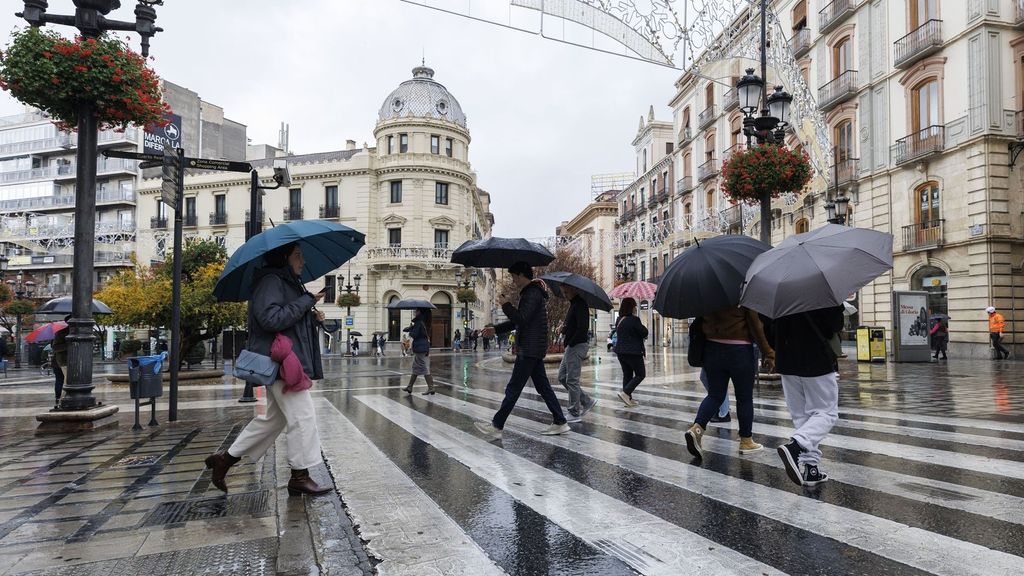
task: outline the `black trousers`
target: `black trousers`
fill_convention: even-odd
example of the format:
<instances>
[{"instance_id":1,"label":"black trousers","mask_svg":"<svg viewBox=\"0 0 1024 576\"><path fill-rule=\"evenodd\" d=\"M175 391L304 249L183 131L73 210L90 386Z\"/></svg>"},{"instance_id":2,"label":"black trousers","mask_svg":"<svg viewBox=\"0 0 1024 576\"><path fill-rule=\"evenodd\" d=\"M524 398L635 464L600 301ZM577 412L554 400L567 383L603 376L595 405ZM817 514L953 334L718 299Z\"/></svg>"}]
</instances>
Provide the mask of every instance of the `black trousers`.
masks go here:
<instances>
[{"instance_id":1,"label":"black trousers","mask_svg":"<svg viewBox=\"0 0 1024 576\"><path fill-rule=\"evenodd\" d=\"M993 347L996 349L997 353L1005 357L1009 357L1009 351L1001 345L1002 335L995 332L991 332L990 336Z\"/></svg>"},{"instance_id":2,"label":"black trousers","mask_svg":"<svg viewBox=\"0 0 1024 576\"><path fill-rule=\"evenodd\" d=\"M51 363L55 379L55 386L54 388L56 400L59 404L62 394L62 392L65 381L65 375L59 364L52 360Z\"/></svg>"},{"instance_id":3,"label":"black trousers","mask_svg":"<svg viewBox=\"0 0 1024 576\"><path fill-rule=\"evenodd\" d=\"M638 386L646 377L645 360L643 355L639 354L620 354L618 357L623 373L623 391L627 394L631 395Z\"/></svg>"},{"instance_id":4,"label":"black trousers","mask_svg":"<svg viewBox=\"0 0 1024 576\"><path fill-rule=\"evenodd\" d=\"M505 389L505 395L500 408L493 418L492 423L497 429L503 429L506 421L512 411L528 380L532 379L536 391L541 395L553 417L554 424L558 425L566 423L561 406L546 374L543 359L518 356L514 364L511 378Z\"/></svg>"}]
</instances>

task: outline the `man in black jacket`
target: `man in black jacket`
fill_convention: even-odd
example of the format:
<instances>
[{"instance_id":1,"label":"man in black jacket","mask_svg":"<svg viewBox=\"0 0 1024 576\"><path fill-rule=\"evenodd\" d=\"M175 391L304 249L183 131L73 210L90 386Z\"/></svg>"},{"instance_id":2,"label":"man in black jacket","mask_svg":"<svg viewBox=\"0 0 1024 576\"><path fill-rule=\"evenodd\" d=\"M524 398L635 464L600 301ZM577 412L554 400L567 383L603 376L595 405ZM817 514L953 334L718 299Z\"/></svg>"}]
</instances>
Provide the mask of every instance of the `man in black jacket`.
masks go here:
<instances>
[{"instance_id":1,"label":"man in black jacket","mask_svg":"<svg viewBox=\"0 0 1024 576\"><path fill-rule=\"evenodd\" d=\"M821 455L819 444L827 435L838 419L838 384L835 369L836 356L828 341L843 328L843 307L839 306L780 317L772 321L768 337L776 352L775 369L781 375L785 399L796 429L789 442L777 448L790 479L798 485L813 486L826 481L828 476L819 470Z\"/></svg>"},{"instance_id":2,"label":"man in black jacket","mask_svg":"<svg viewBox=\"0 0 1024 576\"><path fill-rule=\"evenodd\" d=\"M560 332L564 337L564 351L558 374L558 382L565 387L569 394L569 421L577 422L596 405L597 401L589 396L581 389L580 382L582 363L588 355L589 308L582 296L571 286L562 285L561 290L564 297L571 302Z\"/></svg>"},{"instance_id":3,"label":"man in black jacket","mask_svg":"<svg viewBox=\"0 0 1024 576\"><path fill-rule=\"evenodd\" d=\"M510 321L495 325L496 332L503 333L515 329L518 352L510 380L506 387L504 400L491 422L475 422L476 429L493 440L501 438L504 425L516 403L528 379L532 379L535 388L544 400L553 417L553 424L541 433L547 435L557 435L570 431L557 398L547 377L543 360L547 351L548 337L548 326L546 308L547 290L542 281L533 279L533 269L526 263L518 262L508 269L515 286L520 289L519 308L514 307L504 294L502 309Z\"/></svg>"}]
</instances>

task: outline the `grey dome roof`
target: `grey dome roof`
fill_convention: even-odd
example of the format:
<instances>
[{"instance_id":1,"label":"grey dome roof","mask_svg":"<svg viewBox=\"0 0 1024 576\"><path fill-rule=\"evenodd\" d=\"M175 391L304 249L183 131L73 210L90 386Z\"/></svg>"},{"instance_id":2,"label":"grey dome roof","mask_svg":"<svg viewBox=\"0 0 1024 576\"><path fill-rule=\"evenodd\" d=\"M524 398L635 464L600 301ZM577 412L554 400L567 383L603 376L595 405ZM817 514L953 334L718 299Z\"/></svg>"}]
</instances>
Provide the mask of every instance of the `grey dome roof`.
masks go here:
<instances>
[{"instance_id":1,"label":"grey dome roof","mask_svg":"<svg viewBox=\"0 0 1024 576\"><path fill-rule=\"evenodd\" d=\"M467 129L466 118L458 102L444 86L433 79L434 71L427 66L420 66L413 69L413 78L402 83L386 98L379 111L379 122L396 118L411 117L424 117L452 122Z\"/></svg>"}]
</instances>

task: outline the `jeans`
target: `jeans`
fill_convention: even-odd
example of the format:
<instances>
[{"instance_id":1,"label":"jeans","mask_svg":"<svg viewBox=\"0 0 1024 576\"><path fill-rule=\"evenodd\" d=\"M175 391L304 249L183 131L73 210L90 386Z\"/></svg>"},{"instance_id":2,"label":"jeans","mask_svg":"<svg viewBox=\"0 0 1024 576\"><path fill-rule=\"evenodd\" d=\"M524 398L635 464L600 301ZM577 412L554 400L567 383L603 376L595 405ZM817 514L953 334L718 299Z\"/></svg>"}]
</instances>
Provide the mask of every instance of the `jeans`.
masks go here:
<instances>
[{"instance_id":1,"label":"jeans","mask_svg":"<svg viewBox=\"0 0 1024 576\"><path fill-rule=\"evenodd\" d=\"M724 399L718 410L718 416L721 417L728 415L730 406L728 394L726 394ZM702 368L700 372L699 378L706 391L709 391L708 378L705 370Z\"/></svg>"},{"instance_id":2,"label":"jeans","mask_svg":"<svg viewBox=\"0 0 1024 576\"><path fill-rule=\"evenodd\" d=\"M518 356L514 364L511 378L505 389L505 396L499 409L493 418L492 423L495 428L503 429L505 422L512 411L528 379L532 379L534 387L544 400L553 417L554 424L559 425L567 423L561 407L548 379L542 358L530 358L522 356Z\"/></svg>"},{"instance_id":3,"label":"jeans","mask_svg":"<svg viewBox=\"0 0 1024 576\"><path fill-rule=\"evenodd\" d=\"M818 465L821 458L820 443L830 431L838 419L838 387L836 373L829 373L821 376L806 377L782 375L782 383L785 399L796 430L791 437L804 449L799 458L799 464Z\"/></svg>"},{"instance_id":4,"label":"jeans","mask_svg":"<svg viewBox=\"0 0 1024 576\"><path fill-rule=\"evenodd\" d=\"M567 391L569 395L569 411L575 415L579 414L582 406L589 406L593 400L581 389L580 382L582 363L588 352L588 343L581 343L566 348L559 368L558 381Z\"/></svg>"},{"instance_id":5,"label":"jeans","mask_svg":"<svg viewBox=\"0 0 1024 576\"><path fill-rule=\"evenodd\" d=\"M646 378L645 361L643 355L639 354L619 354L618 357L623 373L623 391L630 396L638 386Z\"/></svg>"},{"instance_id":6,"label":"jeans","mask_svg":"<svg viewBox=\"0 0 1024 576\"><path fill-rule=\"evenodd\" d=\"M755 376L756 362L754 347L750 344L724 344L708 340L705 351L704 367L708 381L708 394L702 402L697 412L696 423L705 428L712 417L718 411L728 392L728 382L732 379L736 400L740 437L751 437L753 416L753 388Z\"/></svg>"}]
</instances>

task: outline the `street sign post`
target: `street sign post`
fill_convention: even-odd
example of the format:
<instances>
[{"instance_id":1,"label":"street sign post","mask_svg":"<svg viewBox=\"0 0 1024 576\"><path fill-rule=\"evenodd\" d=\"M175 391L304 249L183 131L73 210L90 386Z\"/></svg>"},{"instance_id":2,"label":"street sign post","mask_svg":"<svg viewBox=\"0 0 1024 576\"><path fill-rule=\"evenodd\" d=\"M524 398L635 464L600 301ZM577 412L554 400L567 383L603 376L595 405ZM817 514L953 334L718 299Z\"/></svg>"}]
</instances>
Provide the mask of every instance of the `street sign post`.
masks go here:
<instances>
[{"instance_id":1,"label":"street sign post","mask_svg":"<svg viewBox=\"0 0 1024 576\"><path fill-rule=\"evenodd\" d=\"M179 185L179 181L182 175L182 160L184 159L183 150L169 147L164 149L162 168L162 179L161 200L173 209L177 210L178 199L183 192Z\"/></svg>"},{"instance_id":2,"label":"street sign post","mask_svg":"<svg viewBox=\"0 0 1024 576\"><path fill-rule=\"evenodd\" d=\"M254 169L251 164L247 162L228 161L224 160L196 158L185 158L185 166L192 169L240 172L246 173L250 172Z\"/></svg>"}]
</instances>

